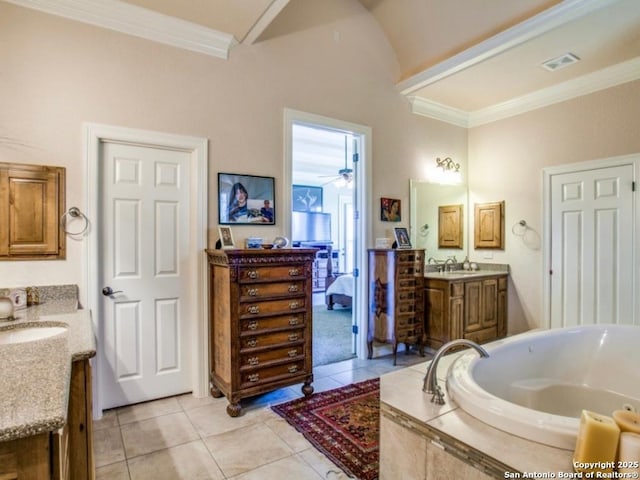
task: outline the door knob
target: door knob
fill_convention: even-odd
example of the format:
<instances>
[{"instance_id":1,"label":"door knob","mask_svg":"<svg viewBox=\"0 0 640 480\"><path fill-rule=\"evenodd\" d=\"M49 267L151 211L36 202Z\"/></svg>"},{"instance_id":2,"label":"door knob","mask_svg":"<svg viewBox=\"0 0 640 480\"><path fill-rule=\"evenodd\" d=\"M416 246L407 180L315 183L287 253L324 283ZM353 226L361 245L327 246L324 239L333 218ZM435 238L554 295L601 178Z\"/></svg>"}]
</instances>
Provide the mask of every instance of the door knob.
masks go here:
<instances>
[{"instance_id":1,"label":"door knob","mask_svg":"<svg viewBox=\"0 0 640 480\"><path fill-rule=\"evenodd\" d=\"M115 294L116 293L121 293L122 291L123 290L113 291L111 287L107 286L102 289L102 294L105 296L111 296Z\"/></svg>"}]
</instances>

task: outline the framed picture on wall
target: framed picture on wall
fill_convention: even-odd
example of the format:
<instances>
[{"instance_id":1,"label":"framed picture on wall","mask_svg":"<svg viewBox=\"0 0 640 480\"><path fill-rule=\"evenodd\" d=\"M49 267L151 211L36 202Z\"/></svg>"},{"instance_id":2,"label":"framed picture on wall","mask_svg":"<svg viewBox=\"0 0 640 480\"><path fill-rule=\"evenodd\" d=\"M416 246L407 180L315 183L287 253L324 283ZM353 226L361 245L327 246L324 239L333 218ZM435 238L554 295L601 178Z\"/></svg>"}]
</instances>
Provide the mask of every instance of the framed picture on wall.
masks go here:
<instances>
[{"instance_id":1,"label":"framed picture on wall","mask_svg":"<svg viewBox=\"0 0 640 480\"><path fill-rule=\"evenodd\" d=\"M322 212L323 208L323 191L322 187L316 186L294 185L292 187L292 207L293 211L314 212Z\"/></svg>"},{"instance_id":2,"label":"framed picture on wall","mask_svg":"<svg viewBox=\"0 0 640 480\"><path fill-rule=\"evenodd\" d=\"M401 201L398 199L387 198L381 197L381 220L391 222L397 222L401 221Z\"/></svg>"},{"instance_id":3,"label":"framed picture on wall","mask_svg":"<svg viewBox=\"0 0 640 480\"><path fill-rule=\"evenodd\" d=\"M224 173L218 173L218 202L219 224L230 224L274 225L276 217L274 177L269 177Z\"/></svg>"}]
</instances>

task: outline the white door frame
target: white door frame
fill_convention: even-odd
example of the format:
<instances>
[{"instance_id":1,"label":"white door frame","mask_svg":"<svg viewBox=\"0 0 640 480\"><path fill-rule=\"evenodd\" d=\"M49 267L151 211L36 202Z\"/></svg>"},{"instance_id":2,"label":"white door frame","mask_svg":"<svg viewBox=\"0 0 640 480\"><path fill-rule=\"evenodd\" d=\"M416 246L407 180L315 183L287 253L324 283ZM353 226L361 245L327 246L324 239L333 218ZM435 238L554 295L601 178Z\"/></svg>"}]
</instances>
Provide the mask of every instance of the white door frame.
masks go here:
<instances>
[{"instance_id":1,"label":"white door frame","mask_svg":"<svg viewBox=\"0 0 640 480\"><path fill-rule=\"evenodd\" d=\"M189 247L191 267L193 274L190 283L196 286L193 298L188 300L195 302L196 321L189 325L190 342L194 347L192 353L192 388L194 397L204 397L208 395L208 336L207 265L205 250L207 243L208 208L208 177L207 173L208 161L208 139L92 123L85 123L83 127L84 131L84 154L86 177L86 195L87 215L93 227L89 233L84 253L86 267L83 280L87 290L87 306L91 311L98 348L102 339L101 323L97 317L101 287L98 283L100 263L98 244L99 233L95 229L101 214L99 194L100 180L99 176L100 144L106 141L180 150L190 154L191 165L189 210L194 214L190 223L191 239ZM95 370L93 383L94 393L94 416L100 419L102 412L99 377L103 360L100 350L95 358L98 364Z\"/></svg>"},{"instance_id":2,"label":"white door frame","mask_svg":"<svg viewBox=\"0 0 640 480\"><path fill-rule=\"evenodd\" d=\"M553 175L572 173L588 170L625 165L633 165L633 177L636 184L640 165L640 154L626 155L543 168L543 278L542 300L544 320L544 328L551 328L551 278L549 273L552 265L551 250L551 180ZM638 325L640 321L640 297L637 293L637 288L640 283L640 240L637 229L640 224L640 202L638 195L634 195L634 223L632 227L633 241L634 246L631 261L634 266L633 285L632 289L634 293L633 304L634 324Z\"/></svg>"},{"instance_id":3,"label":"white door frame","mask_svg":"<svg viewBox=\"0 0 640 480\"><path fill-rule=\"evenodd\" d=\"M370 127L343 121L319 115L289 109L285 109L284 116L285 123L284 128L285 143L284 148L285 156L283 177L285 186L292 185L292 127L294 123L325 127L331 129L350 132L361 137L358 168L356 178L356 194L354 200L354 211L359 211L359 217L355 227L355 235L358 240L355 245L354 258L359 269L359 275L357 280L354 284L354 295L353 314L357 320L358 330L356 354L359 358L366 358L367 348L367 328L368 296L367 281L368 275L367 246L372 235L371 231L372 219L371 203L372 165L372 131ZM284 212L291 212L291 195L283 188L283 197L281 203ZM291 232L290 217L284 216L284 231Z\"/></svg>"}]
</instances>

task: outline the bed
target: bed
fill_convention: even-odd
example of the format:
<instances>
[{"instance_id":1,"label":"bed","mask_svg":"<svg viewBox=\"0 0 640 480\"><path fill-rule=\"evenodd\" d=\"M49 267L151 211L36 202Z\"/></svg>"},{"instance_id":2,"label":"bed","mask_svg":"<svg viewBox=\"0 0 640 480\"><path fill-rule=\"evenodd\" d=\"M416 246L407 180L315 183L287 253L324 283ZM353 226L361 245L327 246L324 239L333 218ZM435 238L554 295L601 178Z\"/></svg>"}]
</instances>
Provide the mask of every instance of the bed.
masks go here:
<instances>
[{"instance_id":1,"label":"bed","mask_svg":"<svg viewBox=\"0 0 640 480\"><path fill-rule=\"evenodd\" d=\"M327 287L325 292L327 309L329 310L333 310L334 304L339 304L345 307L352 307L353 288L354 278L352 274L344 274L337 276L332 276L327 278Z\"/></svg>"}]
</instances>

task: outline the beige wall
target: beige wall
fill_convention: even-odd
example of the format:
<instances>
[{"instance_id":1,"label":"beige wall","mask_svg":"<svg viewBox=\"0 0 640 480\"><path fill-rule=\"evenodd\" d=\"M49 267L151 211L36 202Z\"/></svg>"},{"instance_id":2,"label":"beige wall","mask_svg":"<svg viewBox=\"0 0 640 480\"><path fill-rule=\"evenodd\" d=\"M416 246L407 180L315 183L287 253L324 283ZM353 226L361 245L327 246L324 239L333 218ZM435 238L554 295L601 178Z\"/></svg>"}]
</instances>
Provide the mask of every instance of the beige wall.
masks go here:
<instances>
[{"instance_id":1,"label":"beige wall","mask_svg":"<svg viewBox=\"0 0 640 480\"><path fill-rule=\"evenodd\" d=\"M67 168L67 206L85 207L85 193L96 186L84 184L86 172L82 152L82 122L93 122L209 138L209 218L210 244L217 238L217 171L276 176L277 200L283 196L283 142L284 108L290 108L373 127L373 182L371 212L374 237L388 233L379 218L379 196L395 196L404 199L405 216L408 220L408 179L416 176L422 162L444 153L466 158L466 130L411 114L408 102L397 92L394 83L399 70L393 52L371 15L355 0L299 0L289 8L267 40L251 46L234 47L227 61L162 45L0 2L0 136L16 138L26 146L0 145L0 161L59 165ZM68 240L67 260L52 262L0 262L0 284L9 286L60 283L82 283L84 241ZM276 227L236 227L235 237L254 235L269 237L284 233Z\"/></svg>"},{"instance_id":2,"label":"beige wall","mask_svg":"<svg viewBox=\"0 0 640 480\"><path fill-rule=\"evenodd\" d=\"M636 106L640 104L640 81L474 129L469 131L410 113L409 103L399 95L394 85L399 73L397 60L374 20L356 0L300 0L291 3L266 40L252 46L236 46L227 61L181 50L0 2L0 136L18 139L20 146L0 142L0 161L58 165L67 167L67 205L85 209L86 192L97 187L87 184L82 148L82 122L93 122L209 138L209 238L212 243L217 235L216 175L219 171L276 176L277 202L285 192L283 181L283 111L290 108L369 126L373 133L373 176L371 202L364 214L371 217L373 238L390 235L386 225L378 220L380 196L399 198L403 201L403 224L409 223L408 179L425 177L425 170L437 157L451 156L462 164L474 201L506 200L506 251L496 253L491 261L511 264L510 329L515 332L541 324L542 250L527 247L510 233L512 224L523 218L541 235L541 170L544 166L640 152ZM68 240L67 261L0 262L0 286L79 282L83 298L84 246L86 241ZM237 238L254 235L269 237L284 233L276 227L238 227ZM471 249L472 260L482 261L481 255Z\"/></svg>"},{"instance_id":3,"label":"beige wall","mask_svg":"<svg viewBox=\"0 0 640 480\"><path fill-rule=\"evenodd\" d=\"M630 83L469 130L469 185L471 210L475 203L505 200L505 222L506 238L504 251L494 251L493 260L483 260L483 251L474 249L471 237L470 257L475 260L510 264L511 268L509 312L510 330L513 333L544 325L542 306L543 265L542 248L543 222L542 213L542 169L549 166L580 162L636 153L640 153L639 117L640 95L640 80ZM512 235L512 226L521 220L525 220L531 229L524 238Z\"/></svg>"}]
</instances>

